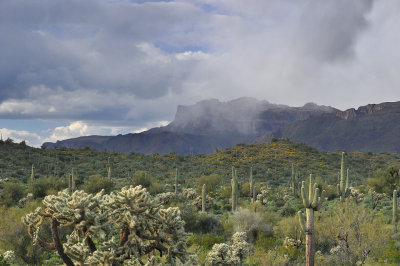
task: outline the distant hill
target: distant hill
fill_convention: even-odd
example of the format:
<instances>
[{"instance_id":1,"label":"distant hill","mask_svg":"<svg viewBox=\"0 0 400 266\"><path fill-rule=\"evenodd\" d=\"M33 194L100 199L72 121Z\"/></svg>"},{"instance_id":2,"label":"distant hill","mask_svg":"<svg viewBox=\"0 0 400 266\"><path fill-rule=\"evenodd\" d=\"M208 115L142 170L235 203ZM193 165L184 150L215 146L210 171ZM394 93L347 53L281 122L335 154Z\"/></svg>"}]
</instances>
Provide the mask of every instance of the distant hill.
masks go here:
<instances>
[{"instance_id":1,"label":"distant hill","mask_svg":"<svg viewBox=\"0 0 400 266\"><path fill-rule=\"evenodd\" d=\"M57 147L82 148L87 146L94 149L104 149L112 151L145 153L146 154L174 152L184 154L213 153L216 149L231 147L239 143L252 143L263 134L276 130L283 126L295 121L307 119L327 113L333 113L338 112L335 108L308 103L302 107L291 107L284 105L273 104L266 101L262 101L252 98L241 98L227 102L221 102L215 99L205 100L189 106L178 106L177 112L174 121L164 127L151 129L141 133L112 136L88 136L58 141L54 143L44 143L45 148L52 148Z\"/></svg>"},{"instance_id":2,"label":"distant hill","mask_svg":"<svg viewBox=\"0 0 400 266\"><path fill-rule=\"evenodd\" d=\"M257 142L264 142L269 140L274 137L283 138L288 138L294 141L303 142L319 149L329 151L344 150L351 151L400 153L400 102L387 102L379 104L370 104L357 109L352 108L345 111L339 111L335 113L327 113L304 120L295 122L288 124L273 132L268 132L258 139Z\"/></svg>"}]
</instances>

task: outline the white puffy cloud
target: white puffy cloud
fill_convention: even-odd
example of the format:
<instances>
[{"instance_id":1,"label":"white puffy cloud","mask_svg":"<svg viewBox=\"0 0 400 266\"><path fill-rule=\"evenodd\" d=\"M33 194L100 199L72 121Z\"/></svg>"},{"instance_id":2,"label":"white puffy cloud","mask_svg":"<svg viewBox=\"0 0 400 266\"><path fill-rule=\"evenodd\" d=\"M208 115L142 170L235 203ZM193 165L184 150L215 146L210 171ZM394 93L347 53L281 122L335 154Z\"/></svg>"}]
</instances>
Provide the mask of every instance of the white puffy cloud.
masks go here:
<instances>
[{"instance_id":1,"label":"white puffy cloud","mask_svg":"<svg viewBox=\"0 0 400 266\"><path fill-rule=\"evenodd\" d=\"M23 130L13 130L5 128L1 128L3 129L0 129L0 133L2 137L3 141L9 138L18 143L25 140L28 145L36 146L40 146L42 138L38 134L31 132Z\"/></svg>"}]
</instances>

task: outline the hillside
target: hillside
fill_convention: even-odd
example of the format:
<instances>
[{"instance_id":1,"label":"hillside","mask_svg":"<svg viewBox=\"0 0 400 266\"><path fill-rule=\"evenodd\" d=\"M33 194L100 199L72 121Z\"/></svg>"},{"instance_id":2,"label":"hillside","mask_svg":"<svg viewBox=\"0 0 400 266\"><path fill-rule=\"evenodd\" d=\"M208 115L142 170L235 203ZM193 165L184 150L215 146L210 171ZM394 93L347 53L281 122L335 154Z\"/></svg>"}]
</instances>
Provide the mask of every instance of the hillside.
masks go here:
<instances>
[{"instance_id":1,"label":"hillside","mask_svg":"<svg viewBox=\"0 0 400 266\"><path fill-rule=\"evenodd\" d=\"M268 141L271 137L288 138L294 141L302 142L322 150L331 151L341 150L369 152L387 152L396 153L400 152L400 102L387 102L389 103L373 104L360 107L357 110L351 109L333 114L325 114L302 121L297 121L282 127L276 131L265 135L257 140L259 142Z\"/></svg>"},{"instance_id":2,"label":"hillside","mask_svg":"<svg viewBox=\"0 0 400 266\"><path fill-rule=\"evenodd\" d=\"M252 143L262 134L276 130L285 125L292 122L306 119L326 113L333 113L339 110L329 107L309 103L301 107L291 107L283 105L272 104L266 101L260 101L253 98L240 98L227 102L221 102L215 99L202 101L190 106L178 106L175 118L170 124L164 127L156 128L140 133L105 137L99 136L88 136L58 141L54 143L43 143L46 148L60 147L79 148L89 147L93 149L105 149L110 151L127 152L135 152L147 154L176 152L183 155L190 154L212 153L216 150L234 146L239 143Z\"/></svg>"},{"instance_id":3,"label":"hillside","mask_svg":"<svg viewBox=\"0 0 400 266\"><path fill-rule=\"evenodd\" d=\"M292 142L282 139L275 140L272 142L249 145L238 145L232 148L227 148L207 155L205 154L183 156L176 153L147 155L136 153L122 153L83 149L38 149L20 144L3 142L0 146L0 177L18 180L26 182L31 172L31 165L35 164L35 173L37 177L44 176L63 176L69 173L73 167L78 177L85 179L91 175L100 174L107 177L107 167L109 159L112 166L112 175L116 178L122 178L131 177L136 171L145 171L160 180L172 180L171 171L178 167L187 182L195 182L199 176L216 173L226 177L230 177L230 169L232 165L238 166L239 176L245 178L248 174L248 170L252 165L255 178L272 184L286 183L291 173L291 164L294 164L303 177L311 173L335 183L339 167L340 152L327 152L319 151L304 144ZM361 180L372 175L374 171L400 162L400 155L383 153L379 154L354 152L347 154L348 165L355 180Z\"/></svg>"}]
</instances>

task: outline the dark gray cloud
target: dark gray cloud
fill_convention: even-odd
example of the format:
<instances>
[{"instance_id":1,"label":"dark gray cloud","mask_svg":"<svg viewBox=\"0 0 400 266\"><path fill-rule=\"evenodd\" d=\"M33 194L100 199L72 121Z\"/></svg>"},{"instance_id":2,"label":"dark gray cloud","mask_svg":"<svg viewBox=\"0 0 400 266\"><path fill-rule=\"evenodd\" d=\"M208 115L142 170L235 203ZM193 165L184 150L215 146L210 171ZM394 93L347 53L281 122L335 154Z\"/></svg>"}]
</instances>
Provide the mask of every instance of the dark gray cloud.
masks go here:
<instances>
[{"instance_id":1,"label":"dark gray cloud","mask_svg":"<svg viewBox=\"0 0 400 266\"><path fill-rule=\"evenodd\" d=\"M177 104L190 104L209 97L226 100L243 96L250 96L276 103L300 105L311 101L340 108L352 107L367 103L399 99L400 93L396 86L400 80L397 74L387 68L398 70L400 53L395 46L400 36L399 5L395 0L380 1L364 0L345 1L341 0L320 1L316 0L257 0L249 2L236 0L181 0L165 2L152 1L50 0L2 0L0 6L0 119L44 119L56 121L80 121L112 127L132 126L136 128L173 119Z\"/></svg>"},{"instance_id":2,"label":"dark gray cloud","mask_svg":"<svg viewBox=\"0 0 400 266\"><path fill-rule=\"evenodd\" d=\"M325 1L311 0L305 6L301 15L300 23L296 37L296 44L304 54L309 56L319 61L326 62L330 62L350 58L354 56L354 46L359 36L368 26L367 16L371 9L373 4L373 0L352 1L340 0L329 0Z\"/></svg>"}]
</instances>

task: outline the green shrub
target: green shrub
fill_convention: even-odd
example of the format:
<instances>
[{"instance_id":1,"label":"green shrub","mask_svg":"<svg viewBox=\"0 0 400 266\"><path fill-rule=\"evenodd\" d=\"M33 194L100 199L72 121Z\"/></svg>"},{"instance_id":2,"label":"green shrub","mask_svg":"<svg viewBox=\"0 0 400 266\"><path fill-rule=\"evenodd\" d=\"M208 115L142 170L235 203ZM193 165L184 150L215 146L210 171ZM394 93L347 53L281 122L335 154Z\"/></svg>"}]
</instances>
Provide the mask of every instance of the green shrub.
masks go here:
<instances>
[{"instance_id":1,"label":"green shrub","mask_svg":"<svg viewBox=\"0 0 400 266\"><path fill-rule=\"evenodd\" d=\"M31 246L31 240L27 232L26 228L21 221L21 217L32 211L40 205L40 203L33 201L35 202L29 202L24 209L13 207L10 208L0 207L0 250L10 250L14 251L16 258L14 265L43 265L44 259L49 258L50 254L45 250L37 246ZM42 231L42 234L49 236L46 231Z\"/></svg>"},{"instance_id":2,"label":"green shrub","mask_svg":"<svg viewBox=\"0 0 400 266\"><path fill-rule=\"evenodd\" d=\"M88 180L83 186L83 190L88 193L93 194L95 194L104 189L106 193L107 193L111 192L114 186L114 182L110 179L99 175L91 175Z\"/></svg>"},{"instance_id":3,"label":"green shrub","mask_svg":"<svg viewBox=\"0 0 400 266\"><path fill-rule=\"evenodd\" d=\"M223 177L217 174L212 174L210 175L205 175L201 176L198 180L198 182L197 191L200 195L202 190L203 184L206 184L206 189L207 193L211 193L215 192L219 185L224 181Z\"/></svg>"},{"instance_id":4,"label":"green shrub","mask_svg":"<svg viewBox=\"0 0 400 266\"><path fill-rule=\"evenodd\" d=\"M131 181L128 181L130 186L131 185L136 186L141 185L142 187L149 188L152 184L153 180L152 176L145 171L136 171L134 175L133 176Z\"/></svg>"},{"instance_id":5,"label":"green shrub","mask_svg":"<svg viewBox=\"0 0 400 266\"><path fill-rule=\"evenodd\" d=\"M68 187L67 179L65 178L47 177L43 177L38 179L29 181L28 185L29 187L29 192L32 193L34 198L43 198L48 195L54 194L63 189L67 187Z\"/></svg>"},{"instance_id":6,"label":"green shrub","mask_svg":"<svg viewBox=\"0 0 400 266\"><path fill-rule=\"evenodd\" d=\"M20 199L24 197L25 191L24 186L18 183L5 183L0 193L0 206L3 205L9 207L17 204Z\"/></svg>"}]
</instances>

